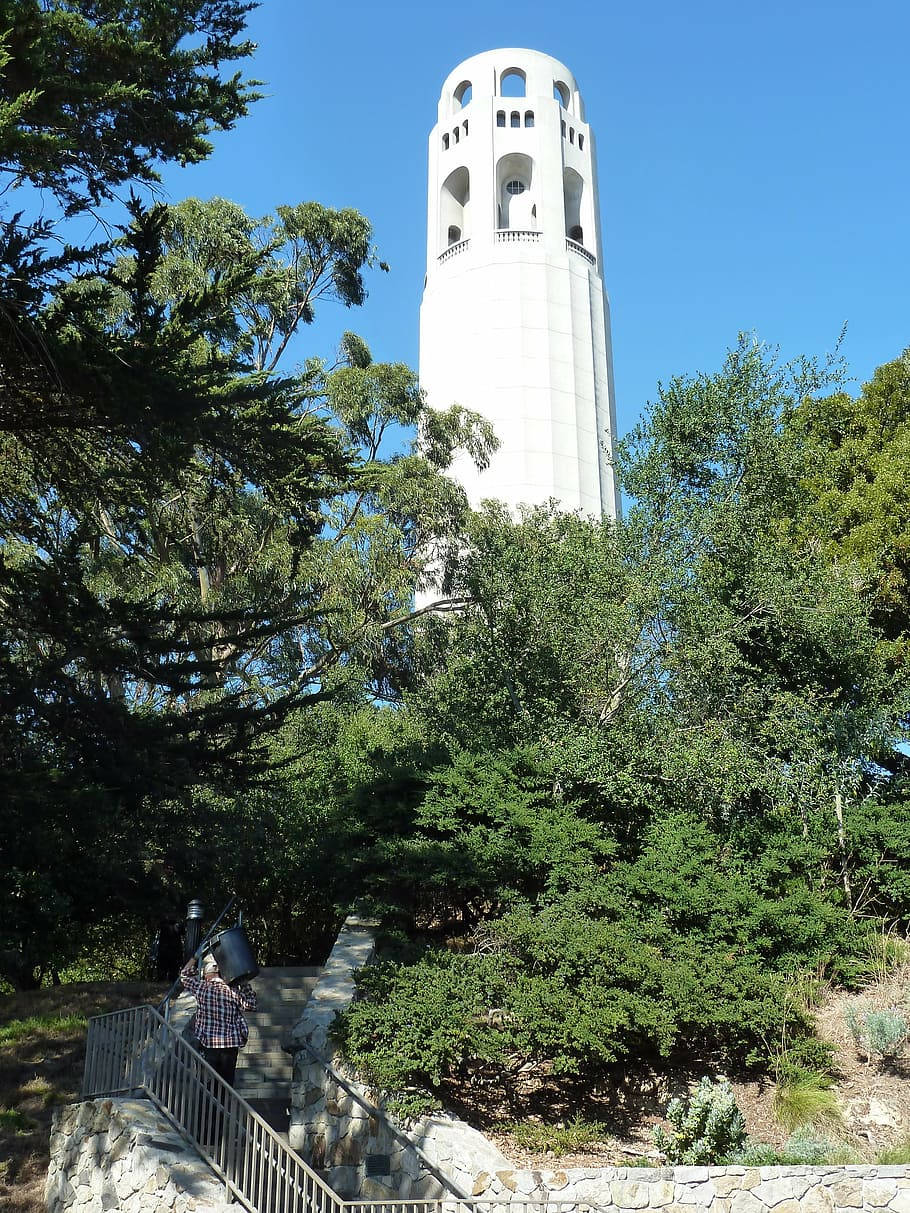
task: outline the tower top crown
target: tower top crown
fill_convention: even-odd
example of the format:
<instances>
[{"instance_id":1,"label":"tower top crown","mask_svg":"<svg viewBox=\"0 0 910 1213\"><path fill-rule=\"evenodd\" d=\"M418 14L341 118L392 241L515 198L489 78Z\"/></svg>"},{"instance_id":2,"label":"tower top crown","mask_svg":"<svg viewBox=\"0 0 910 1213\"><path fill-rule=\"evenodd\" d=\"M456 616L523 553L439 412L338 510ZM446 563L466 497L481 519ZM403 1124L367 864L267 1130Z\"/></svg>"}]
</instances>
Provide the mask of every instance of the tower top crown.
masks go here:
<instances>
[{"instance_id":1,"label":"tower top crown","mask_svg":"<svg viewBox=\"0 0 910 1213\"><path fill-rule=\"evenodd\" d=\"M521 48L502 48L488 51L469 57L451 71L442 87L438 109L439 122L443 122L475 98L505 96L524 96L538 98L557 98L567 111L584 120L583 105L575 77L563 63L548 55L534 50ZM509 91L511 86L519 88L518 92Z\"/></svg>"}]
</instances>

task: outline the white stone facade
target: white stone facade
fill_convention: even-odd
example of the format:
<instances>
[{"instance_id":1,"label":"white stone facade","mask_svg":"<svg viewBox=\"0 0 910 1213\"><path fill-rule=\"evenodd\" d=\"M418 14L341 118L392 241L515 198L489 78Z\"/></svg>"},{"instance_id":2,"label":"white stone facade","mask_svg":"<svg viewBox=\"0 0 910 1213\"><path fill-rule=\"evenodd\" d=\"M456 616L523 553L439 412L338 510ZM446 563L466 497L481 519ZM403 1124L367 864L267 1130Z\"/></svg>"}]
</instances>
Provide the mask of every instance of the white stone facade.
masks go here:
<instances>
[{"instance_id":1,"label":"white stone facade","mask_svg":"<svg viewBox=\"0 0 910 1213\"><path fill-rule=\"evenodd\" d=\"M511 508L555 499L562 508L616 517L618 501L610 458L615 428L609 313L602 278L602 247L594 142L575 78L562 63L537 51L508 49L479 54L461 63L445 81L429 146L427 276L421 311L420 378L431 406L445 408L457 402L490 420L502 446L482 473L464 456L453 469L475 507L484 497L504 500Z\"/></svg>"}]
</instances>

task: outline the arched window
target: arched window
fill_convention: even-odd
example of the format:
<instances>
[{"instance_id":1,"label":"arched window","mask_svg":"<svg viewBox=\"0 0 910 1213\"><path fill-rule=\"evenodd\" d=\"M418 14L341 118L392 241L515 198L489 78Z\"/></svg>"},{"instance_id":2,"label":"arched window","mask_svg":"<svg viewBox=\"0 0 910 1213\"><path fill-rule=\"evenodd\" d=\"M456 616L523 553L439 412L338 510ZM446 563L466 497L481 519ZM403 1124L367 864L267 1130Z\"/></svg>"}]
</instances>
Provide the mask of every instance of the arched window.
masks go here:
<instances>
[{"instance_id":1,"label":"arched window","mask_svg":"<svg viewBox=\"0 0 910 1213\"><path fill-rule=\"evenodd\" d=\"M513 128L519 128L521 124L521 117L519 111L513 111L510 116L510 126Z\"/></svg>"},{"instance_id":2,"label":"arched window","mask_svg":"<svg viewBox=\"0 0 910 1213\"><path fill-rule=\"evenodd\" d=\"M580 150L583 150L584 144L584 135L579 132L578 137L578 146Z\"/></svg>"},{"instance_id":3,"label":"arched window","mask_svg":"<svg viewBox=\"0 0 910 1213\"><path fill-rule=\"evenodd\" d=\"M531 111L526 111L524 117L524 126L527 128L534 126L534 113Z\"/></svg>"},{"instance_id":4,"label":"arched window","mask_svg":"<svg viewBox=\"0 0 910 1213\"><path fill-rule=\"evenodd\" d=\"M444 133L442 137L443 146L444 150L448 150L450 145L450 137L448 133Z\"/></svg>"},{"instance_id":5,"label":"arched window","mask_svg":"<svg viewBox=\"0 0 910 1213\"><path fill-rule=\"evenodd\" d=\"M524 97L526 93L526 78L523 70L515 68L510 68L500 76L500 95L506 97Z\"/></svg>"},{"instance_id":6,"label":"arched window","mask_svg":"<svg viewBox=\"0 0 910 1213\"><path fill-rule=\"evenodd\" d=\"M452 133L453 135L454 144L458 144L460 135L459 127L455 127Z\"/></svg>"},{"instance_id":7,"label":"arched window","mask_svg":"<svg viewBox=\"0 0 910 1213\"><path fill-rule=\"evenodd\" d=\"M570 127L569 132L569 140L571 144L574 144L575 138L575 129Z\"/></svg>"},{"instance_id":8,"label":"arched window","mask_svg":"<svg viewBox=\"0 0 910 1213\"><path fill-rule=\"evenodd\" d=\"M537 222L534 210L536 199L534 192L534 167L532 159L525 154L511 153L498 160L496 171L498 206L498 225L500 229L528 230L536 228Z\"/></svg>"},{"instance_id":9,"label":"arched window","mask_svg":"<svg viewBox=\"0 0 910 1213\"><path fill-rule=\"evenodd\" d=\"M589 199L587 198L583 179L574 169L566 167L564 171L564 193L565 227L566 235L571 240L583 245L584 224L593 221L589 208Z\"/></svg>"},{"instance_id":10,"label":"arched window","mask_svg":"<svg viewBox=\"0 0 910 1213\"><path fill-rule=\"evenodd\" d=\"M469 120L465 119L462 124L463 130L466 137L468 134L468 121Z\"/></svg>"},{"instance_id":11,"label":"arched window","mask_svg":"<svg viewBox=\"0 0 910 1213\"><path fill-rule=\"evenodd\" d=\"M558 100L564 109L569 109L570 97L569 91L566 85L559 81L554 81L553 88L553 93L554 99Z\"/></svg>"},{"instance_id":12,"label":"arched window","mask_svg":"<svg viewBox=\"0 0 910 1213\"><path fill-rule=\"evenodd\" d=\"M472 86L470 81L463 81L457 87L454 92L453 97L455 108L462 108L471 102L472 95Z\"/></svg>"},{"instance_id":13,"label":"arched window","mask_svg":"<svg viewBox=\"0 0 910 1213\"><path fill-rule=\"evenodd\" d=\"M561 121L561 133L563 138L566 138L567 129L565 121Z\"/></svg>"},{"instance_id":14,"label":"arched window","mask_svg":"<svg viewBox=\"0 0 910 1213\"><path fill-rule=\"evenodd\" d=\"M506 116L504 111L501 110L497 112L496 119L496 123L497 127L506 127Z\"/></svg>"},{"instance_id":15,"label":"arched window","mask_svg":"<svg viewBox=\"0 0 910 1213\"><path fill-rule=\"evenodd\" d=\"M470 182L468 169L462 166L450 172L441 189L439 213L439 240L440 252L470 236Z\"/></svg>"}]
</instances>

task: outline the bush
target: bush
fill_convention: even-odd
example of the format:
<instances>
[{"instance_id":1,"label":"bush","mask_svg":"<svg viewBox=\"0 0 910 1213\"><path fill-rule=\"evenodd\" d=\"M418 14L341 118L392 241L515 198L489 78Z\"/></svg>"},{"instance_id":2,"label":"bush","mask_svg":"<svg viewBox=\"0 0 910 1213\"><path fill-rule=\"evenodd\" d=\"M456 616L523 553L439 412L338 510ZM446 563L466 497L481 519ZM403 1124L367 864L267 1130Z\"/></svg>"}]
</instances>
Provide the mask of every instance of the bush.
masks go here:
<instances>
[{"instance_id":1,"label":"bush","mask_svg":"<svg viewBox=\"0 0 910 1213\"><path fill-rule=\"evenodd\" d=\"M810 1166L843 1164L856 1161L856 1157L842 1146L823 1137L818 1137L803 1128L793 1133L781 1149L762 1142L748 1141L744 1147L731 1161L739 1165L752 1166Z\"/></svg>"},{"instance_id":2,"label":"bush","mask_svg":"<svg viewBox=\"0 0 910 1213\"><path fill-rule=\"evenodd\" d=\"M666 1156L668 1162L689 1165L723 1165L742 1150L746 1139L744 1118L736 1103L732 1088L726 1080L714 1082L706 1076L699 1083L693 1094L686 1100L675 1098L670 1101L665 1112L674 1132L668 1133L660 1126L654 1131L655 1146Z\"/></svg>"},{"instance_id":3,"label":"bush","mask_svg":"<svg viewBox=\"0 0 910 1213\"><path fill-rule=\"evenodd\" d=\"M775 1117L784 1128L791 1132L807 1126L837 1128L842 1125L842 1116L832 1086L832 1078L828 1075L817 1071L807 1070L785 1061L777 1065L777 1079L773 1095L772 1106Z\"/></svg>"},{"instance_id":4,"label":"bush","mask_svg":"<svg viewBox=\"0 0 910 1213\"><path fill-rule=\"evenodd\" d=\"M893 1058L900 1052L910 1035L910 1025L905 1015L896 1008L858 1011L852 1007L845 1013L845 1020L858 1048L865 1052L868 1059L882 1061Z\"/></svg>"},{"instance_id":5,"label":"bush","mask_svg":"<svg viewBox=\"0 0 910 1213\"><path fill-rule=\"evenodd\" d=\"M575 1152L593 1144L607 1141L610 1136L609 1128L602 1122L587 1122L577 1116L566 1124L550 1125L532 1121L526 1121L504 1125L503 1129L511 1134L517 1144L524 1149L539 1152L551 1151L557 1156Z\"/></svg>"}]
</instances>

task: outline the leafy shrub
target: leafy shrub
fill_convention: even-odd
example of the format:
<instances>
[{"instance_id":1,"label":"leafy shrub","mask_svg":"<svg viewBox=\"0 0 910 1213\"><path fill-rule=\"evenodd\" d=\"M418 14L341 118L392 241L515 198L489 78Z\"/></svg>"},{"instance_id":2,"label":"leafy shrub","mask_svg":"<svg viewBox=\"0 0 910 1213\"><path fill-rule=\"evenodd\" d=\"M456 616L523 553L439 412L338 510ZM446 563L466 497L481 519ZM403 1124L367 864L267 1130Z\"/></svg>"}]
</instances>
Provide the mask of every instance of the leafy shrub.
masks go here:
<instances>
[{"instance_id":1,"label":"leafy shrub","mask_svg":"<svg viewBox=\"0 0 910 1213\"><path fill-rule=\"evenodd\" d=\"M540 1152L551 1151L557 1155L572 1153L592 1144L607 1141L610 1135L608 1127L600 1122L587 1122L576 1116L566 1124L550 1125L532 1121L526 1121L503 1125L503 1129L511 1134L518 1145L527 1150Z\"/></svg>"},{"instance_id":2,"label":"leafy shrub","mask_svg":"<svg viewBox=\"0 0 910 1213\"><path fill-rule=\"evenodd\" d=\"M865 1052L868 1058L883 1061L894 1057L900 1052L910 1035L910 1025L905 1015L897 1008L858 1011L851 1007L844 1015L847 1025L858 1048Z\"/></svg>"},{"instance_id":3,"label":"leafy shrub","mask_svg":"<svg viewBox=\"0 0 910 1213\"><path fill-rule=\"evenodd\" d=\"M726 1080L715 1082L705 1076L688 1099L673 1098L668 1104L666 1114L674 1132L668 1133L660 1125L654 1132L655 1144L669 1162L690 1165L722 1164L742 1150L746 1139L744 1118L736 1103L732 1088Z\"/></svg>"},{"instance_id":4,"label":"leafy shrub","mask_svg":"<svg viewBox=\"0 0 910 1213\"><path fill-rule=\"evenodd\" d=\"M454 955L439 949L412 965L402 966L386 962L362 970L357 978L358 998L333 1024L333 1036L351 1063L367 1078L386 1091L397 1096L416 1086L425 1092L437 1090L444 1077L460 1072L467 1062L499 1060L508 1036L499 1018L488 1013L503 1006L508 978L497 956ZM418 1108L411 1100L412 1113Z\"/></svg>"},{"instance_id":5,"label":"leafy shrub","mask_svg":"<svg viewBox=\"0 0 910 1213\"><path fill-rule=\"evenodd\" d=\"M816 1071L808 1070L784 1061L777 1064L777 1077L772 1102L772 1108L776 1119L784 1128L791 1132L807 1126L838 1128L842 1123L842 1116L832 1086L832 1080L829 1075Z\"/></svg>"},{"instance_id":6,"label":"leafy shrub","mask_svg":"<svg viewBox=\"0 0 910 1213\"><path fill-rule=\"evenodd\" d=\"M844 1164L855 1160L855 1156L842 1146L823 1137L817 1137L805 1128L791 1134L784 1146L779 1149L764 1142L747 1141L744 1147L730 1160L738 1165L753 1166L776 1166L780 1165L797 1166L808 1166Z\"/></svg>"}]
</instances>

